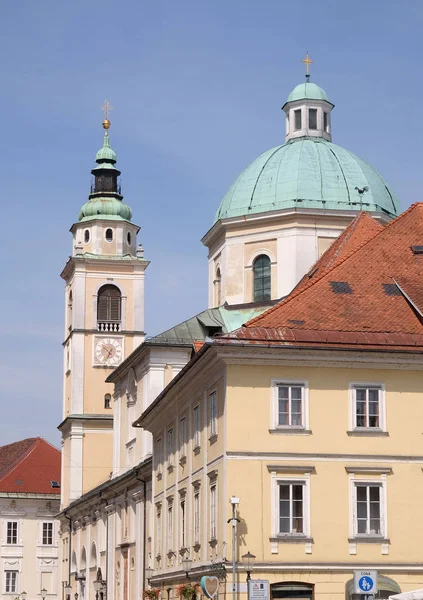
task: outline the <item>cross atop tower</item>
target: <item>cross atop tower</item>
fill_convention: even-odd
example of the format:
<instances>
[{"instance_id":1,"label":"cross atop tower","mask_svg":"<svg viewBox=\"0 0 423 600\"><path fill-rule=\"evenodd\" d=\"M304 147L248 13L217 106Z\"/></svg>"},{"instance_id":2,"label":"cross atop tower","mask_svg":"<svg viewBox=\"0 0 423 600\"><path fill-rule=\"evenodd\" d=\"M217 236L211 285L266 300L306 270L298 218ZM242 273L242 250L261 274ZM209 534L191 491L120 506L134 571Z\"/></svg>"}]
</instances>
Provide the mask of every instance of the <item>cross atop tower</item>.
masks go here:
<instances>
[{"instance_id":1,"label":"cross atop tower","mask_svg":"<svg viewBox=\"0 0 423 600\"><path fill-rule=\"evenodd\" d=\"M314 63L314 62L309 56L308 52L307 50L305 58L300 61L306 64L306 77L307 81L309 80L310 76L309 69L309 65Z\"/></svg>"},{"instance_id":2,"label":"cross atop tower","mask_svg":"<svg viewBox=\"0 0 423 600\"><path fill-rule=\"evenodd\" d=\"M102 123L104 129L106 130L105 133L106 137L108 134L108 130L110 127L109 112L114 109L113 108L108 100L107 98L101 108L101 110L103 110L105 117Z\"/></svg>"}]
</instances>

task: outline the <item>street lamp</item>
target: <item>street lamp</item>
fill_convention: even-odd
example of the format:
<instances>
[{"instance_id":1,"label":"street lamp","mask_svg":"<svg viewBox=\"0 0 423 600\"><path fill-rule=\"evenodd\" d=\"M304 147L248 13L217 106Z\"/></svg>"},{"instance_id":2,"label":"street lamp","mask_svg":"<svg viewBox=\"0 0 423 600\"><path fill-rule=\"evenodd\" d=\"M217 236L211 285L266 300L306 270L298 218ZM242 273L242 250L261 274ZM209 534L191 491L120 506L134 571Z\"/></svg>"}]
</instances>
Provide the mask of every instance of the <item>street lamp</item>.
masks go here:
<instances>
[{"instance_id":1,"label":"street lamp","mask_svg":"<svg viewBox=\"0 0 423 600\"><path fill-rule=\"evenodd\" d=\"M188 556L184 558L183 558L181 562L182 562L182 566L185 572L188 579L189 579L189 572L191 571L192 563L192 558L191 560Z\"/></svg>"},{"instance_id":2,"label":"street lamp","mask_svg":"<svg viewBox=\"0 0 423 600\"><path fill-rule=\"evenodd\" d=\"M26 600L27 596L27 594L24 590L23 592L21 592L20 596L21 600Z\"/></svg>"},{"instance_id":3,"label":"street lamp","mask_svg":"<svg viewBox=\"0 0 423 600\"><path fill-rule=\"evenodd\" d=\"M45 600L45 598L47 594L47 590L46 588L42 588L41 591L42 600Z\"/></svg>"},{"instance_id":4,"label":"street lamp","mask_svg":"<svg viewBox=\"0 0 423 600\"><path fill-rule=\"evenodd\" d=\"M153 575L154 571L155 570L151 567L146 567L145 570L145 577L147 581L147 584L150 585L150 581Z\"/></svg>"},{"instance_id":5,"label":"street lamp","mask_svg":"<svg viewBox=\"0 0 423 600\"><path fill-rule=\"evenodd\" d=\"M76 591L74 595L75 600L78 600L79 595Z\"/></svg>"},{"instance_id":6,"label":"street lamp","mask_svg":"<svg viewBox=\"0 0 423 600\"><path fill-rule=\"evenodd\" d=\"M249 552L245 554L241 557L243 565L247 572L247 579L246 577L247 582L251 580L251 572L253 569L256 557L256 556Z\"/></svg>"},{"instance_id":7,"label":"street lamp","mask_svg":"<svg viewBox=\"0 0 423 600\"><path fill-rule=\"evenodd\" d=\"M72 587L69 583L65 583L67 584L64 586L65 596L66 600L70 600L70 598L72 591Z\"/></svg>"},{"instance_id":8,"label":"street lamp","mask_svg":"<svg viewBox=\"0 0 423 600\"><path fill-rule=\"evenodd\" d=\"M95 596L96 600L98 600L99 596L99 593L102 587L102 581L96 580L93 583L95 591Z\"/></svg>"}]
</instances>

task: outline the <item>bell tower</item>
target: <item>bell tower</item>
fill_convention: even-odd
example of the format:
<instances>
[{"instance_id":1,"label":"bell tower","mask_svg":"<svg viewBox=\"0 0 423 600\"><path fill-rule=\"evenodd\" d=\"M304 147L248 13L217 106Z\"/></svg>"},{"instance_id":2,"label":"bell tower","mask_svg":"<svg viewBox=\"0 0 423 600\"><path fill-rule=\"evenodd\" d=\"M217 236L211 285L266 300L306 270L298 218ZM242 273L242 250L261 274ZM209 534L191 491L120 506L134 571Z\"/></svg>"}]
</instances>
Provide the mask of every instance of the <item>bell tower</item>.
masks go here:
<instances>
[{"instance_id":1,"label":"bell tower","mask_svg":"<svg viewBox=\"0 0 423 600\"><path fill-rule=\"evenodd\" d=\"M61 274L65 284L64 381L63 390L63 420L59 426L62 436L62 508L106 479L112 469L113 425L113 386L104 382L107 377L144 339L144 275L149 262L145 260L142 245L137 243L138 226L131 222L132 213L130 207L124 203L119 180L120 172L116 167L117 157L110 145L108 111L110 107L106 100L105 110L103 147L96 154L96 167L92 170L93 180L88 200L81 208L77 222L69 229L73 235L72 253Z\"/></svg>"}]
</instances>

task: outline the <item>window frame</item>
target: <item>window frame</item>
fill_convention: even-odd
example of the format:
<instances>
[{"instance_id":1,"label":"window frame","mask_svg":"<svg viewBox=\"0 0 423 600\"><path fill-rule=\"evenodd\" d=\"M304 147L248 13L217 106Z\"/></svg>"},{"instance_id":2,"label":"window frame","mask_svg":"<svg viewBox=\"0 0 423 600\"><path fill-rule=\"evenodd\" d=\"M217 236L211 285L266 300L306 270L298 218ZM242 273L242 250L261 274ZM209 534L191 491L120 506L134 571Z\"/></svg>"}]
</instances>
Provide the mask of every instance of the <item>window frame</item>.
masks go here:
<instances>
[{"instance_id":1,"label":"window frame","mask_svg":"<svg viewBox=\"0 0 423 600\"><path fill-rule=\"evenodd\" d=\"M114 233L112 228L111 227L107 227L105 230L104 234L104 238L107 243L113 243L114 239ZM107 232L110 231L111 231L111 239L108 239L107 236Z\"/></svg>"},{"instance_id":2,"label":"window frame","mask_svg":"<svg viewBox=\"0 0 423 600\"><path fill-rule=\"evenodd\" d=\"M180 506L179 504L180 512L180 517L179 521L180 527L180 548L187 548L187 527L186 529L187 521L187 504L185 494L180 500Z\"/></svg>"},{"instance_id":3,"label":"window frame","mask_svg":"<svg viewBox=\"0 0 423 600\"><path fill-rule=\"evenodd\" d=\"M193 502L193 538L194 546L200 545L201 527L201 520L200 515L201 511L200 496L200 488L194 489Z\"/></svg>"},{"instance_id":4,"label":"window frame","mask_svg":"<svg viewBox=\"0 0 423 600\"><path fill-rule=\"evenodd\" d=\"M194 451L200 448L201 446L200 429L201 425L201 421L200 402L193 407L193 441Z\"/></svg>"},{"instance_id":5,"label":"window frame","mask_svg":"<svg viewBox=\"0 0 423 600\"><path fill-rule=\"evenodd\" d=\"M271 400L272 404L271 417L271 432L277 431L278 432L300 431L309 432L309 384L307 380L301 380L281 379L271 379ZM279 386L297 387L301 387L303 391L302 394L302 425L279 425Z\"/></svg>"},{"instance_id":6,"label":"window frame","mask_svg":"<svg viewBox=\"0 0 423 600\"><path fill-rule=\"evenodd\" d=\"M370 433L386 432L386 388L384 382L372 382L354 381L349 383L349 402L350 406L349 415L349 431L354 432L372 434ZM379 389L379 427L363 426L357 426L357 411L356 390L361 388L372 389Z\"/></svg>"},{"instance_id":7,"label":"window frame","mask_svg":"<svg viewBox=\"0 0 423 600\"><path fill-rule=\"evenodd\" d=\"M156 461L157 459L156 465L156 469L157 477L161 476L162 474L163 462L163 438L161 434L160 436L156 438Z\"/></svg>"},{"instance_id":8,"label":"window frame","mask_svg":"<svg viewBox=\"0 0 423 600\"><path fill-rule=\"evenodd\" d=\"M272 477L272 494L273 504L272 509L273 521L273 538L277 540L292 539L309 540L311 535L310 508L310 478L309 474L304 474L297 476L283 476L277 474ZM291 532L284 533L279 531L279 520L280 516L279 509L279 487L282 485L303 485L303 532L299 533Z\"/></svg>"},{"instance_id":9,"label":"window frame","mask_svg":"<svg viewBox=\"0 0 423 600\"><path fill-rule=\"evenodd\" d=\"M386 476L384 474L379 478L359 478L352 476L351 479L351 490L350 494L351 510L351 517L350 530L352 539L355 541L370 539L368 540L378 540L382 541L387 539L387 483ZM380 534L368 533L358 533L358 521L357 498L357 488L358 486L377 487L380 489L379 502Z\"/></svg>"},{"instance_id":10,"label":"window frame","mask_svg":"<svg viewBox=\"0 0 423 600\"><path fill-rule=\"evenodd\" d=\"M318 109L314 107L309 107L308 110L308 127L310 130L317 131L318 129ZM311 115L312 111L315 118L315 127L312 127L311 124Z\"/></svg>"},{"instance_id":11,"label":"window frame","mask_svg":"<svg viewBox=\"0 0 423 600\"><path fill-rule=\"evenodd\" d=\"M252 296L253 302L265 302L272 299L272 259L266 251L260 251L253 259L251 264L252 270ZM256 297L256 263L263 257L268 259L269 273L269 283L270 281L269 298L265 297L265 293L264 292L265 288L264 283L264 279L268 276L261 276L259 280L263 280L263 293L262 297Z\"/></svg>"},{"instance_id":12,"label":"window frame","mask_svg":"<svg viewBox=\"0 0 423 600\"><path fill-rule=\"evenodd\" d=\"M217 494L217 482L215 481L210 484L210 490L209 494L210 500L210 518L209 523L210 541L217 541L217 524L218 522L217 517L218 513Z\"/></svg>"},{"instance_id":13,"label":"window frame","mask_svg":"<svg viewBox=\"0 0 423 600\"><path fill-rule=\"evenodd\" d=\"M167 459L168 467L173 467L174 461L174 444L173 427L169 427L168 429L167 427L166 439L166 443Z\"/></svg>"},{"instance_id":14,"label":"window frame","mask_svg":"<svg viewBox=\"0 0 423 600\"><path fill-rule=\"evenodd\" d=\"M217 390L215 389L208 394L209 407L209 440L215 439L218 435L217 420Z\"/></svg>"},{"instance_id":15,"label":"window frame","mask_svg":"<svg viewBox=\"0 0 423 600\"><path fill-rule=\"evenodd\" d=\"M162 542L162 506L156 506L156 556L161 556Z\"/></svg>"},{"instance_id":16,"label":"window frame","mask_svg":"<svg viewBox=\"0 0 423 600\"><path fill-rule=\"evenodd\" d=\"M300 108L298 109L294 109L293 114L294 112L294 131L300 131L302 128L302 120L303 122L302 115L302 109ZM299 114L299 126L297 126L297 117Z\"/></svg>"},{"instance_id":17,"label":"window frame","mask_svg":"<svg viewBox=\"0 0 423 600\"><path fill-rule=\"evenodd\" d=\"M43 521L41 524L41 542L43 546L51 546L55 545L54 542L54 522L52 521ZM45 541L45 538L49 538L51 535L51 542ZM46 534L45 532L45 527L47 530Z\"/></svg>"},{"instance_id":18,"label":"window frame","mask_svg":"<svg viewBox=\"0 0 423 600\"><path fill-rule=\"evenodd\" d=\"M181 460L186 458L186 418L185 416L181 418L180 417L179 426L179 444L180 448L179 450L180 454L180 458Z\"/></svg>"},{"instance_id":19,"label":"window frame","mask_svg":"<svg viewBox=\"0 0 423 600\"><path fill-rule=\"evenodd\" d=\"M17 570L8 569L3 572L5 573L4 586L5 594L15 594L19 593L17 591L19 588L18 582L19 578L19 571ZM10 587L10 583L13 579L14 589L7 589L9 584L9 588ZM8 580L8 573L11 577L9 583ZM11 576L14 575L14 577Z\"/></svg>"},{"instance_id":20,"label":"window frame","mask_svg":"<svg viewBox=\"0 0 423 600\"><path fill-rule=\"evenodd\" d=\"M174 514L173 499L168 501L167 516L167 552L173 552L174 529Z\"/></svg>"},{"instance_id":21,"label":"window frame","mask_svg":"<svg viewBox=\"0 0 423 600\"><path fill-rule=\"evenodd\" d=\"M16 520L10 520L6 521L6 544L9 545L17 545L19 542L19 522ZM11 528L10 539L12 541L9 541L9 524L11 525L15 525L15 532L13 532L13 527ZM12 540L15 539L15 541Z\"/></svg>"}]
</instances>

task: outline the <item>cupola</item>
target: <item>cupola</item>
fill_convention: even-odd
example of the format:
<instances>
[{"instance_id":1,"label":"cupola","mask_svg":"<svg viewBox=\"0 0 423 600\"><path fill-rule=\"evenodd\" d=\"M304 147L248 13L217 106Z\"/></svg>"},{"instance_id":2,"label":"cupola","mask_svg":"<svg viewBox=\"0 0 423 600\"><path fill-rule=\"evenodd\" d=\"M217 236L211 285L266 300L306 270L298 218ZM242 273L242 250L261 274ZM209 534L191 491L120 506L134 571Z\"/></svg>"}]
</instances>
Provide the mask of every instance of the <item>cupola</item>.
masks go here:
<instances>
[{"instance_id":1,"label":"cupola","mask_svg":"<svg viewBox=\"0 0 423 600\"><path fill-rule=\"evenodd\" d=\"M306 81L296 86L289 95L287 100L282 108L286 115L286 133L285 140L287 141L303 137L317 137L332 141L331 130L331 111L334 106L330 101L325 91L318 85L310 81L310 75L308 71L309 64L312 62L307 52L306 57L303 61L306 65Z\"/></svg>"}]
</instances>

